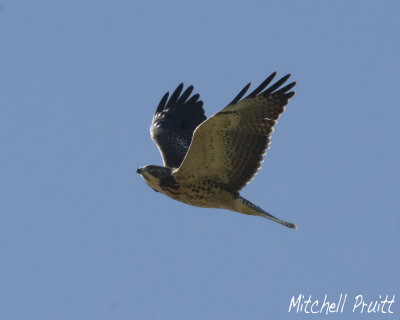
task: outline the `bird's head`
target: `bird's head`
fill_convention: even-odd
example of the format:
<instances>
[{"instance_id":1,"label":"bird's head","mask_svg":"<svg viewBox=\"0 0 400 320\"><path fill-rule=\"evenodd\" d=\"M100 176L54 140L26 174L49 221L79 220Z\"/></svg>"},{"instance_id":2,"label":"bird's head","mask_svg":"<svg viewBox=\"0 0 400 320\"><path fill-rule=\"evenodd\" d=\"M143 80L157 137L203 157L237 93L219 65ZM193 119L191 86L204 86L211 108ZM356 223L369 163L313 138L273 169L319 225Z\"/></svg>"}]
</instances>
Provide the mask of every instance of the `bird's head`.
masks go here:
<instances>
[{"instance_id":1,"label":"bird's head","mask_svg":"<svg viewBox=\"0 0 400 320\"><path fill-rule=\"evenodd\" d=\"M172 176L172 170L171 168L153 165L148 165L137 169L137 173L141 175L148 185L156 191L160 192L161 191L160 186L160 182L161 180Z\"/></svg>"}]
</instances>

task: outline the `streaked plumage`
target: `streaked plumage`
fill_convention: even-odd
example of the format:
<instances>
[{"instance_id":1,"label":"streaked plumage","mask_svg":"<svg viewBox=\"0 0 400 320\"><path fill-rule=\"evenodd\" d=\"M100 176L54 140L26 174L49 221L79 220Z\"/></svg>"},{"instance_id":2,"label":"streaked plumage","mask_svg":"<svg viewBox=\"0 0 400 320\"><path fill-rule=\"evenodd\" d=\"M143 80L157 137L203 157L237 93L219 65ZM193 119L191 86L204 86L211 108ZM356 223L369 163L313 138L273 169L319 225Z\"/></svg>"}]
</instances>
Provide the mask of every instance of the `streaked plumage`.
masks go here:
<instances>
[{"instance_id":1,"label":"streaked plumage","mask_svg":"<svg viewBox=\"0 0 400 320\"><path fill-rule=\"evenodd\" d=\"M273 73L250 94L243 98L250 86L249 82L234 99L223 109L206 120L202 104L198 94L191 96L193 89L192 85L182 92L183 84L179 85L168 100L169 93L165 94L161 100L154 115L150 130L152 138L157 145L163 158L164 166L147 166L137 169L151 188L179 201L201 207L222 208L246 214L262 216L294 229L294 224L276 218L240 196L239 192L253 177L257 173L270 140L270 136L278 119L289 99L294 95L294 91L289 91L294 87L295 81L281 88L290 75L285 76L269 87L268 87L277 73Z\"/></svg>"}]
</instances>

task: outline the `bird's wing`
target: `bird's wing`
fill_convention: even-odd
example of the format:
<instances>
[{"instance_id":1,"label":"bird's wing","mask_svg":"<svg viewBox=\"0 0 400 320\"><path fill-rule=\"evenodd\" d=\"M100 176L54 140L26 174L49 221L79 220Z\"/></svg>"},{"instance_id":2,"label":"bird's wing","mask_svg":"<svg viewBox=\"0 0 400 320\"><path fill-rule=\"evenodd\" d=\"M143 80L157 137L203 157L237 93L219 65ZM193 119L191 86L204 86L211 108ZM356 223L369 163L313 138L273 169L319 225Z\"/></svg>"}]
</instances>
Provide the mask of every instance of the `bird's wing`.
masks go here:
<instances>
[{"instance_id":1,"label":"bird's wing","mask_svg":"<svg viewBox=\"0 0 400 320\"><path fill-rule=\"evenodd\" d=\"M203 179L208 179L221 184L230 191L237 192L246 185L257 172L263 159L263 155L269 143L271 134L278 118L283 111L289 100L296 92L290 90L294 87L295 81L281 88L280 88L291 75L286 75L271 86L267 87L275 77L276 73L272 73L266 80L244 99L240 100L249 88L250 83L236 96L228 106L205 121L195 130L192 142L184 160L181 165L175 172L176 177L192 180Z\"/></svg>"},{"instance_id":2,"label":"bird's wing","mask_svg":"<svg viewBox=\"0 0 400 320\"><path fill-rule=\"evenodd\" d=\"M168 100L169 91L163 96L155 112L150 129L151 137L156 144L162 156L163 162L165 166L177 168L182 162L189 148L192 138L193 133L197 126L206 119L203 107L203 103L199 98L199 94L191 95L194 86L189 86L182 94L183 86L182 82L174 91Z\"/></svg>"}]
</instances>

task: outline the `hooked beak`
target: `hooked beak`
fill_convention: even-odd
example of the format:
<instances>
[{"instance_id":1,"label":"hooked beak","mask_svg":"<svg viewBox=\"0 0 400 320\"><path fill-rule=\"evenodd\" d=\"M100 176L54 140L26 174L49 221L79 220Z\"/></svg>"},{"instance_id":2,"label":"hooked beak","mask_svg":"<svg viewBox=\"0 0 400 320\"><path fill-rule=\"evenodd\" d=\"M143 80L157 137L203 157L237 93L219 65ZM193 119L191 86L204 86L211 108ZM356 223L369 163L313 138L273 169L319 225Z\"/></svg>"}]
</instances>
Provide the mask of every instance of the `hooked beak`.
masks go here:
<instances>
[{"instance_id":1,"label":"hooked beak","mask_svg":"<svg viewBox=\"0 0 400 320\"><path fill-rule=\"evenodd\" d=\"M142 168L138 168L136 172L139 174L141 174L142 170Z\"/></svg>"}]
</instances>

